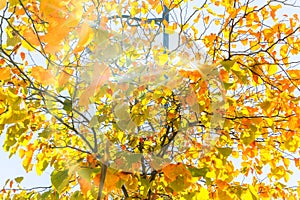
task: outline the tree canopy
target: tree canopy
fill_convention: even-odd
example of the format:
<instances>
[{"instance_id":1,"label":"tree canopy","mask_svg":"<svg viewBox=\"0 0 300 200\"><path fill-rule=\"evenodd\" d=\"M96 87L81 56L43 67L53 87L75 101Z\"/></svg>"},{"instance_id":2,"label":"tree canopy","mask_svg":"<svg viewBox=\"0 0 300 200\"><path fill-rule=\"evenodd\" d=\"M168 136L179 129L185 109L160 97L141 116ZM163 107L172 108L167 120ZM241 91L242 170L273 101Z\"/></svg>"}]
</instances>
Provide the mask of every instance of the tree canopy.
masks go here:
<instances>
[{"instance_id":1,"label":"tree canopy","mask_svg":"<svg viewBox=\"0 0 300 200\"><path fill-rule=\"evenodd\" d=\"M300 93L300 24L299 19L300 1L280 0L261 1L257 0L146 0L1 0L0 6L0 135L4 137L3 148L10 156L19 156L26 172L35 171L39 176L47 169L51 170L51 185L28 189L22 186L23 177L11 177L0 191L0 199L196 199L298 199L300 195L300 185L287 184L295 171L300 169L300 111L299 107Z\"/></svg>"}]
</instances>

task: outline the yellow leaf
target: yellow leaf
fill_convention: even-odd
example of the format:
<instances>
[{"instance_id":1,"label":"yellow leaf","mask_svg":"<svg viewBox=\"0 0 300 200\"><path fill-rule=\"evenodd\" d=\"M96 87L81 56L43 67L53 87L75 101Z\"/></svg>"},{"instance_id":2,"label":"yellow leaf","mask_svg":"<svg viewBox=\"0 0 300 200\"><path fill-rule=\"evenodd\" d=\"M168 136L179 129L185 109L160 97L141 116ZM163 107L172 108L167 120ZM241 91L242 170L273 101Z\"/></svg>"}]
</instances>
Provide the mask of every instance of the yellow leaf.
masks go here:
<instances>
[{"instance_id":1,"label":"yellow leaf","mask_svg":"<svg viewBox=\"0 0 300 200\"><path fill-rule=\"evenodd\" d=\"M4 0L1 0L0 3L0 10L4 9L6 7L6 3L8 3Z\"/></svg>"},{"instance_id":2,"label":"yellow leaf","mask_svg":"<svg viewBox=\"0 0 300 200\"><path fill-rule=\"evenodd\" d=\"M19 155L21 159L23 158L25 154L25 150L23 149L19 149Z\"/></svg>"},{"instance_id":3,"label":"yellow leaf","mask_svg":"<svg viewBox=\"0 0 300 200\"><path fill-rule=\"evenodd\" d=\"M152 20L150 25L152 29L153 28L155 27L155 20Z\"/></svg>"},{"instance_id":4,"label":"yellow leaf","mask_svg":"<svg viewBox=\"0 0 300 200\"><path fill-rule=\"evenodd\" d=\"M288 168L290 165L290 160L287 158L283 158L283 162L285 167Z\"/></svg>"},{"instance_id":5,"label":"yellow leaf","mask_svg":"<svg viewBox=\"0 0 300 200\"><path fill-rule=\"evenodd\" d=\"M166 54L162 54L158 56L158 61L159 65L164 65L168 60L168 55Z\"/></svg>"},{"instance_id":6,"label":"yellow leaf","mask_svg":"<svg viewBox=\"0 0 300 200\"><path fill-rule=\"evenodd\" d=\"M133 16L135 16L139 11L138 6L138 2L132 2L131 6L132 6L130 11L130 15Z\"/></svg>"},{"instance_id":7,"label":"yellow leaf","mask_svg":"<svg viewBox=\"0 0 300 200\"><path fill-rule=\"evenodd\" d=\"M159 4L156 8L157 15L158 14L160 14L161 13L163 9L162 5Z\"/></svg>"},{"instance_id":8,"label":"yellow leaf","mask_svg":"<svg viewBox=\"0 0 300 200\"><path fill-rule=\"evenodd\" d=\"M274 176L276 180L278 180L284 177L284 176L286 172L283 166L278 166L276 167L271 169L271 172L273 176Z\"/></svg>"},{"instance_id":9,"label":"yellow leaf","mask_svg":"<svg viewBox=\"0 0 300 200\"><path fill-rule=\"evenodd\" d=\"M282 46L281 46L280 50L280 54L282 58L288 57L287 56L289 46L288 45L284 45Z\"/></svg>"},{"instance_id":10,"label":"yellow leaf","mask_svg":"<svg viewBox=\"0 0 300 200\"><path fill-rule=\"evenodd\" d=\"M272 75L276 73L277 71L277 65L269 65L265 68L267 68L267 71L269 75Z\"/></svg>"},{"instance_id":11,"label":"yellow leaf","mask_svg":"<svg viewBox=\"0 0 300 200\"><path fill-rule=\"evenodd\" d=\"M209 193L207 189L203 187L201 187L199 192L196 193L195 198L197 200L207 200L211 199L209 197Z\"/></svg>"},{"instance_id":12,"label":"yellow leaf","mask_svg":"<svg viewBox=\"0 0 300 200\"><path fill-rule=\"evenodd\" d=\"M261 149L260 148L260 153L261 161L264 163L269 162L272 158L271 157L271 153L269 149L263 149L265 148Z\"/></svg>"},{"instance_id":13,"label":"yellow leaf","mask_svg":"<svg viewBox=\"0 0 300 200\"><path fill-rule=\"evenodd\" d=\"M248 39L247 38L242 40L241 39L241 43L245 46L248 44Z\"/></svg>"},{"instance_id":14,"label":"yellow leaf","mask_svg":"<svg viewBox=\"0 0 300 200\"><path fill-rule=\"evenodd\" d=\"M257 41L250 41L250 47L252 51L256 51L260 49L260 46Z\"/></svg>"},{"instance_id":15,"label":"yellow leaf","mask_svg":"<svg viewBox=\"0 0 300 200\"><path fill-rule=\"evenodd\" d=\"M4 67L6 68L0 68L0 80L9 80L11 77L11 72L9 67Z\"/></svg>"},{"instance_id":16,"label":"yellow leaf","mask_svg":"<svg viewBox=\"0 0 300 200\"><path fill-rule=\"evenodd\" d=\"M2 114L0 118L0 124L5 124L14 123L24 120L28 115L28 114L27 110L23 109L24 110L19 110L13 109L15 110L9 109L9 111Z\"/></svg>"}]
</instances>

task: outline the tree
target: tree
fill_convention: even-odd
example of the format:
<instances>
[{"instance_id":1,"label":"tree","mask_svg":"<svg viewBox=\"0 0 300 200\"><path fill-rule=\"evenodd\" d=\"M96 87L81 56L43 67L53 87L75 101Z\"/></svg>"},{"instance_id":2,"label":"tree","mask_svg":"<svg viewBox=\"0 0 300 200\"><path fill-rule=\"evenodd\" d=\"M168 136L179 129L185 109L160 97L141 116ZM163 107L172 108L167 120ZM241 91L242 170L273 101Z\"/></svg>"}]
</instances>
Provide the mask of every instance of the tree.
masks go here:
<instances>
[{"instance_id":1,"label":"tree","mask_svg":"<svg viewBox=\"0 0 300 200\"><path fill-rule=\"evenodd\" d=\"M272 198L299 199L300 186L296 185L291 187L287 184L294 170L299 169L300 119L299 103L300 81L299 59L300 43L300 25L297 13L300 9L296 1L282 0L270 0L266 2L245 0L203 1L173 0L123 1L69 0L9 0L0 2L1 17L0 88L0 133L5 136L3 147L11 156L18 155L23 159L22 165L26 171L36 170L37 174L42 174L46 168L51 168L51 186L25 190L21 185L22 177L9 179L0 194L0 198L31 199L194 199L268 199ZM252 178L247 182L240 181L239 176Z\"/></svg>"}]
</instances>

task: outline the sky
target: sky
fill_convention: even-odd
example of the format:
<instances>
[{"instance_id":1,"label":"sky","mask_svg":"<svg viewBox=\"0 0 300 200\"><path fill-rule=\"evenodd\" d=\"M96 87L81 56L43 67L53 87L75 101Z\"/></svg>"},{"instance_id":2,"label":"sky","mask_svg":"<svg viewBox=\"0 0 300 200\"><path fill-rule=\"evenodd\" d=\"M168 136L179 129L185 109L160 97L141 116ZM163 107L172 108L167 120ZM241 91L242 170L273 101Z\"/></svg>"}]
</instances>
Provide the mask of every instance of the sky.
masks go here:
<instances>
[{"instance_id":1,"label":"sky","mask_svg":"<svg viewBox=\"0 0 300 200\"><path fill-rule=\"evenodd\" d=\"M38 176L34 170L32 172L26 173L22 166L22 161L17 154L9 158L9 154L0 149L0 162L1 160L0 168L0 190L8 178L11 179L22 176L24 179L22 182L22 186L25 188L29 188L39 186L51 186L50 177L51 169L48 168L41 176ZM292 161L290 169L296 173L294 174L288 183L289 186L293 186L298 185L297 179L293 177L300 177L300 173L298 169L297 170ZM292 9L282 9L279 14L291 13L296 11ZM3 133L0 137L0 147L2 147L5 136ZM246 183L247 181L251 182L251 175L244 180ZM236 179L240 181L244 179L244 176L241 176ZM240 162L234 161L235 166L239 166ZM260 176L261 179L264 179L265 173ZM267 173L268 167L262 170ZM298 0L296 2L300 7L300 1ZM266 1L261 1L264 2Z\"/></svg>"},{"instance_id":2,"label":"sky","mask_svg":"<svg viewBox=\"0 0 300 200\"><path fill-rule=\"evenodd\" d=\"M9 157L9 153L4 152L1 148L0 152L0 162L1 160L0 169L0 189L3 187L7 179L11 179L11 180L17 177L24 177L24 179L21 183L21 185L25 188L29 188L39 186L49 186L51 185L50 178L51 171L48 169L40 176L37 175L35 171L34 171L27 173L26 172L22 166L22 161L19 157L18 155L13 155L10 159ZM2 148L2 146L4 138L4 134L0 136L0 142ZM13 187L16 188L18 187Z\"/></svg>"}]
</instances>

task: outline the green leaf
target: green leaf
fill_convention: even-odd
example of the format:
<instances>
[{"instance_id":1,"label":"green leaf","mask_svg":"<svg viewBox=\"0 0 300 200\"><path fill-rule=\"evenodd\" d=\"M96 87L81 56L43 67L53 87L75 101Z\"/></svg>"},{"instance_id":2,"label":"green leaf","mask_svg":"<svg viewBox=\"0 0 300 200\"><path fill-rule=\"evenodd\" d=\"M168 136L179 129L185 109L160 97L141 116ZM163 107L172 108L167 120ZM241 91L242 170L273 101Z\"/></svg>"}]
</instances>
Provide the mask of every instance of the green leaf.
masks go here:
<instances>
[{"instance_id":1,"label":"green leaf","mask_svg":"<svg viewBox=\"0 0 300 200\"><path fill-rule=\"evenodd\" d=\"M174 191L179 192L184 190L186 186L184 181L184 177L182 176L178 176L175 181L174 181L170 183L169 184L169 185Z\"/></svg>"},{"instance_id":2,"label":"green leaf","mask_svg":"<svg viewBox=\"0 0 300 200\"><path fill-rule=\"evenodd\" d=\"M91 119L89 123L89 127L94 127L99 124L99 118L101 118L97 115L94 115Z\"/></svg>"},{"instance_id":3,"label":"green leaf","mask_svg":"<svg viewBox=\"0 0 300 200\"><path fill-rule=\"evenodd\" d=\"M233 70L232 68L232 73L233 71L238 78L243 84L247 84L247 78L246 74L241 71Z\"/></svg>"},{"instance_id":4,"label":"green leaf","mask_svg":"<svg viewBox=\"0 0 300 200\"><path fill-rule=\"evenodd\" d=\"M232 60L224 60L226 61L222 61L221 64L229 73L231 67L235 64L236 61Z\"/></svg>"},{"instance_id":5,"label":"green leaf","mask_svg":"<svg viewBox=\"0 0 300 200\"><path fill-rule=\"evenodd\" d=\"M42 132L38 134L40 138L41 137L46 139L49 138L49 137L51 134L52 133L51 128L47 127L48 128L45 128Z\"/></svg>"},{"instance_id":6,"label":"green leaf","mask_svg":"<svg viewBox=\"0 0 300 200\"><path fill-rule=\"evenodd\" d=\"M73 193L70 199L70 200L74 200L83 199L84 198L82 194L78 191L77 191Z\"/></svg>"},{"instance_id":7,"label":"green leaf","mask_svg":"<svg viewBox=\"0 0 300 200\"><path fill-rule=\"evenodd\" d=\"M210 185L212 183L212 179L210 178L205 178L206 184L206 185Z\"/></svg>"},{"instance_id":8,"label":"green leaf","mask_svg":"<svg viewBox=\"0 0 300 200\"><path fill-rule=\"evenodd\" d=\"M51 175L51 182L54 187L58 192L59 193L61 193L68 184L69 183L68 174L68 170L60 171L54 170Z\"/></svg>"},{"instance_id":9,"label":"green leaf","mask_svg":"<svg viewBox=\"0 0 300 200\"><path fill-rule=\"evenodd\" d=\"M3 187L5 187L8 183L10 180L11 179L7 179Z\"/></svg>"},{"instance_id":10,"label":"green leaf","mask_svg":"<svg viewBox=\"0 0 300 200\"><path fill-rule=\"evenodd\" d=\"M82 168L78 170L78 172L79 176L87 180L90 180L92 174L96 174L100 172L100 169L86 168Z\"/></svg>"},{"instance_id":11,"label":"green leaf","mask_svg":"<svg viewBox=\"0 0 300 200\"><path fill-rule=\"evenodd\" d=\"M51 189L50 191L44 192L41 196L41 200L43 200L50 199L48 198L51 193Z\"/></svg>"},{"instance_id":12,"label":"green leaf","mask_svg":"<svg viewBox=\"0 0 300 200\"><path fill-rule=\"evenodd\" d=\"M19 177L15 178L15 180L17 183L21 183L21 181L25 178L23 177Z\"/></svg>"},{"instance_id":13,"label":"green leaf","mask_svg":"<svg viewBox=\"0 0 300 200\"><path fill-rule=\"evenodd\" d=\"M232 152L232 148L227 147L225 148L217 148L217 149L224 157L228 157L231 153Z\"/></svg>"},{"instance_id":14,"label":"green leaf","mask_svg":"<svg viewBox=\"0 0 300 200\"><path fill-rule=\"evenodd\" d=\"M21 42L21 39L20 38L16 36L17 37L7 37L7 46L13 46L13 47L17 45L17 44Z\"/></svg>"},{"instance_id":15,"label":"green leaf","mask_svg":"<svg viewBox=\"0 0 300 200\"><path fill-rule=\"evenodd\" d=\"M140 180L141 184L142 187L140 188L141 192L143 194L143 198L144 197L146 198L148 194L148 192L150 188L150 183L148 179L143 178Z\"/></svg>"},{"instance_id":16,"label":"green leaf","mask_svg":"<svg viewBox=\"0 0 300 200\"><path fill-rule=\"evenodd\" d=\"M68 99L66 99L63 104L63 109L68 113L72 111L72 101Z\"/></svg>"},{"instance_id":17,"label":"green leaf","mask_svg":"<svg viewBox=\"0 0 300 200\"><path fill-rule=\"evenodd\" d=\"M241 135L241 139L243 144L248 145L254 141L255 139L255 133L247 132L243 132Z\"/></svg>"},{"instance_id":18,"label":"green leaf","mask_svg":"<svg viewBox=\"0 0 300 200\"><path fill-rule=\"evenodd\" d=\"M225 89L228 90L232 85L233 87L234 83L226 83L224 82L223 84Z\"/></svg>"},{"instance_id":19,"label":"green leaf","mask_svg":"<svg viewBox=\"0 0 300 200\"><path fill-rule=\"evenodd\" d=\"M201 177L199 176L205 177L207 172L209 171L209 168L208 167L200 168L195 168L189 167L191 168L188 168L191 173L192 177Z\"/></svg>"}]
</instances>

